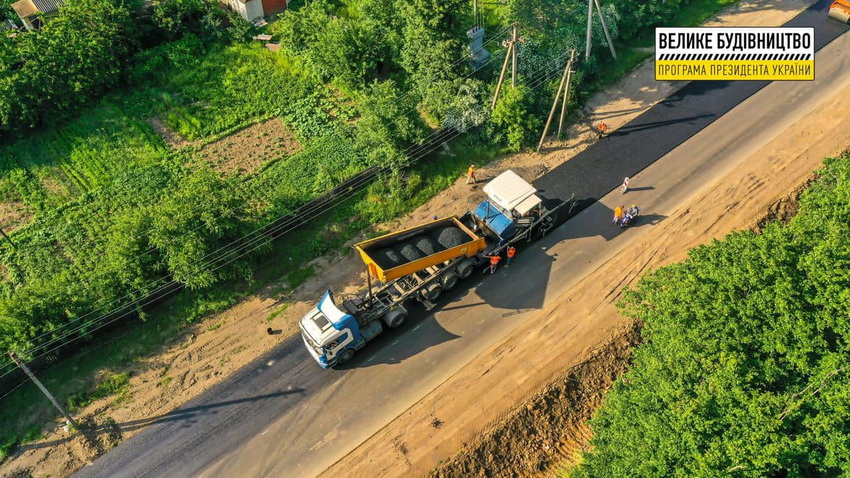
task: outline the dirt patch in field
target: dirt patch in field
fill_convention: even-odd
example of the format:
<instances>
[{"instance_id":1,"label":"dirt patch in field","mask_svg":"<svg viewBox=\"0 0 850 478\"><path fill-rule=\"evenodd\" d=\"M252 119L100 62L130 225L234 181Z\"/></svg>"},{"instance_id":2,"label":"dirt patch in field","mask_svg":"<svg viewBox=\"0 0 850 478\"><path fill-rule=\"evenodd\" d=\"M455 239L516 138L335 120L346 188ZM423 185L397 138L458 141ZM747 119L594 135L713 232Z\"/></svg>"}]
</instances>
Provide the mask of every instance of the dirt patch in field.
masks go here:
<instances>
[{"instance_id":1,"label":"dirt patch in field","mask_svg":"<svg viewBox=\"0 0 850 478\"><path fill-rule=\"evenodd\" d=\"M189 142L181 136L172 130L156 117L152 117L147 120L148 123L152 128L163 140L167 145L174 149L178 149L189 144Z\"/></svg>"},{"instance_id":2,"label":"dirt patch in field","mask_svg":"<svg viewBox=\"0 0 850 478\"><path fill-rule=\"evenodd\" d=\"M33 215L32 211L22 202L15 201L11 202L0 203L0 228L8 234L19 227L27 223L32 219Z\"/></svg>"},{"instance_id":3,"label":"dirt patch in field","mask_svg":"<svg viewBox=\"0 0 850 478\"><path fill-rule=\"evenodd\" d=\"M483 433L475 442L464 447L458 454L428 474L433 478L449 478L511 476L529 476L550 470L572 456L585 446L591 434L587 421L600 405L605 393L630 365L633 347L640 341L639 327L632 325L591 351L586 360L570 368L567 373L511 412L508 416Z\"/></svg>"},{"instance_id":4,"label":"dirt patch in field","mask_svg":"<svg viewBox=\"0 0 850 478\"><path fill-rule=\"evenodd\" d=\"M199 149L199 156L210 163L215 170L224 173L237 172L241 174L249 174L255 170L264 163L272 159L293 154L301 149L301 145L284 123L281 118L275 118L254 124L218 140L205 145Z\"/></svg>"}]
</instances>

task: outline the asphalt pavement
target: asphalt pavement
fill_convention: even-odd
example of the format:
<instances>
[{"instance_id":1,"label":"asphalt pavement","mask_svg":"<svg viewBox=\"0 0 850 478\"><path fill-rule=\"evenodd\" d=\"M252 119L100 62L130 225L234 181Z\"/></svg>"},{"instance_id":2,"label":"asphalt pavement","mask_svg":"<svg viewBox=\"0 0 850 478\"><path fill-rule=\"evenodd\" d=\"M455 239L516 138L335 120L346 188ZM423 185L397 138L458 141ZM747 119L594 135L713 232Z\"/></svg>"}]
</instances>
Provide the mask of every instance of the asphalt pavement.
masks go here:
<instances>
[{"instance_id":1,"label":"asphalt pavement","mask_svg":"<svg viewBox=\"0 0 850 478\"><path fill-rule=\"evenodd\" d=\"M543 307L625 244L628 237L613 229L598 232L598 217L609 213L600 202L520 253L509 271L503 268L491 279L477 274L444 298L432 314L416 309L406 327L386 333L361 351L344 370L321 370L296 336L285 340L279 346L172 413L118 425L125 429L145 429L76 474L81 477L241 476L315 476L436 387L476 355L511 332L526 317ZM657 203L655 210L664 212L708 169L725 167L731 159L723 154L741 150L749 140L769 140L770 128L751 129L781 115L788 122L800 112L815 107L825 88L850 74L848 62L817 57L818 81L769 86L784 94L786 105L764 95L747 102L749 111L737 109L724 120L735 122L727 134L695 137L688 153L666 155L766 86L767 82L694 82L556 169L534 183L549 196L601 198L619 186L623 176L634 176L645 168L653 186L634 195L649 207L652 194L662 195L669 204ZM825 17L829 1L822 1L793 19L788 26L815 26L817 50L849 28ZM648 214L646 221L664 220L664 214ZM591 235L602 238L590 245L580 239ZM652 164L666 154L665 163Z\"/></svg>"}]
</instances>

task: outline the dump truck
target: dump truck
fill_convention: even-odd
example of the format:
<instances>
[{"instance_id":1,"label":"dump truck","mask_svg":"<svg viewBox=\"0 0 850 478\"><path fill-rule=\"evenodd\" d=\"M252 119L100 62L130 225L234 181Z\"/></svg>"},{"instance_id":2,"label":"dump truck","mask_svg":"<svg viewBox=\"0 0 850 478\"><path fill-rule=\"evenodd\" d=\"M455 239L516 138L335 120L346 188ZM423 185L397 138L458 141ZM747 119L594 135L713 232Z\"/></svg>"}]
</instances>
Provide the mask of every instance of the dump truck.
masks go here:
<instances>
[{"instance_id":1,"label":"dump truck","mask_svg":"<svg viewBox=\"0 0 850 478\"><path fill-rule=\"evenodd\" d=\"M325 369L348 362L357 351L385 330L399 327L408 319L410 301L420 302L428 311L434 307L444 291L451 289L488 261L488 256L499 254L511 245L523 240L529 241L544 235L556 225L557 211L573 201L547 200L540 196L535 188L512 171L505 171L482 188L488 197L473 210L461 216L438 219L419 226L391 233L353 245L366 267L367 285L363 292L343 297L338 306L331 290L326 291L317 305L300 320L303 342L314 359Z\"/></svg>"},{"instance_id":2,"label":"dump truck","mask_svg":"<svg viewBox=\"0 0 850 478\"><path fill-rule=\"evenodd\" d=\"M835 0L831 5L828 14L829 17L840 21L846 24L850 24L850 0Z\"/></svg>"}]
</instances>

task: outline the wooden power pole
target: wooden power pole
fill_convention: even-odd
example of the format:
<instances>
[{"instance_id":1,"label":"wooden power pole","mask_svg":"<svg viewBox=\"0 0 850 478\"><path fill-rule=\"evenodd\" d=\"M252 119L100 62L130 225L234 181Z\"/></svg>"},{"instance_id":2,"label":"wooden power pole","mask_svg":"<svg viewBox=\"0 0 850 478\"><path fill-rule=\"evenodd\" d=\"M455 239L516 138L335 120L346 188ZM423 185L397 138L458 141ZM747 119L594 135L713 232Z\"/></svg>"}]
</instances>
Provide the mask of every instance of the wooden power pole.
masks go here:
<instances>
[{"instance_id":1,"label":"wooden power pole","mask_svg":"<svg viewBox=\"0 0 850 478\"><path fill-rule=\"evenodd\" d=\"M588 0L588 12L586 38L586 50L585 54L586 60L590 58L591 48L592 24L592 20L594 5L596 6L597 13L610 50L613 58L617 58L616 52L606 23L602 13L600 5L598 0Z\"/></svg>"},{"instance_id":2,"label":"wooden power pole","mask_svg":"<svg viewBox=\"0 0 850 478\"><path fill-rule=\"evenodd\" d=\"M495 108L504 79L509 59L512 59L512 86L516 86L517 53L516 51L517 35L517 25L515 21L512 27L511 39L508 43L508 47L494 95L491 105L491 111Z\"/></svg>"},{"instance_id":3,"label":"wooden power pole","mask_svg":"<svg viewBox=\"0 0 850 478\"><path fill-rule=\"evenodd\" d=\"M512 51L512 87L516 88L517 66L517 51L516 47L517 41L517 24L515 21L512 26L511 53Z\"/></svg>"},{"instance_id":4,"label":"wooden power pole","mask_svg":"<svg viewBox=\"0 0 850 478\"><path fill-rule=\"evenodd\" d=\"M561 93L564 87L567 77L571 70L572 64L572 60L569 60L566 65L552 106L542 135L535 151L540 152L545 139L559 101Z\"/></svg>"},{"instance_id":5,"label":"wooden power pole","mask_svg":"<svg viewBox=\"0 0 850 478\"><path fill-rule=\"evenodd\" d=\"M13 352L9 352L9 355L16 364L18 366L23 370L36 385L46 396L53 405L66 419L73 427L79 430L80 429L77 423L65 409L59 405L58 401L55 398L35 376L22 360Z\"/></svg>"},{"instance_id":6,"label":"wooden power pole","mask_svg":"<svg viewBox=\"0 0 850 478\"><path fill-rule=\"evenodd\" d=\"M571 49L570 59L567 65L567 69L568 71L565 86L564 97L559 121L558 136L562 134L564 127L565 114L568 106L570 95L571 75L573 72L572 66L574 61L576 51Z\"/></svg>"}]
</instances>

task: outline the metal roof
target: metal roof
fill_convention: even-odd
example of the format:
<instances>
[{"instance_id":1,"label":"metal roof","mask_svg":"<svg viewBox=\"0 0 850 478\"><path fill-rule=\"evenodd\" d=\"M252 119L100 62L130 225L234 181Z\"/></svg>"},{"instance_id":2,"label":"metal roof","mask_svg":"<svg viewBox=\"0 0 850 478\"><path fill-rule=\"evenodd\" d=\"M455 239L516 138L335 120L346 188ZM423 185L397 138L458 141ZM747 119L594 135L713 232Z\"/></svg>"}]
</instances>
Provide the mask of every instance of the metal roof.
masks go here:
<instances>
[{"instance_id":1,"label":"metal roof","mask_svg":"<svg viewBox=\"0 0 850 478\"><path fill-rule=\"evenodd\" d=\"M527 199L535 195L536 189L518 175L509 169L501 174L484 186L484 192L501 208L507 211L514 210Z\"/></svg>"}]
</instances>

